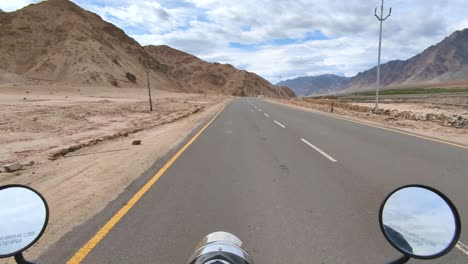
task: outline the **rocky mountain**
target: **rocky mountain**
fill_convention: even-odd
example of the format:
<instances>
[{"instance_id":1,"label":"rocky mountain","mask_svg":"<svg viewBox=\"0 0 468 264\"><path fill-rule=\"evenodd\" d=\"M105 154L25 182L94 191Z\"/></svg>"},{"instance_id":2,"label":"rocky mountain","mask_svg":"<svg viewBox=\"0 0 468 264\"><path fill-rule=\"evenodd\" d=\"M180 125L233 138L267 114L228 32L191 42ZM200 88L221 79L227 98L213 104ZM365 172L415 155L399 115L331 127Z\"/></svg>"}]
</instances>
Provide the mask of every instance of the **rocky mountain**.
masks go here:
<instances>
[{"instance_id":1,"label":"rocky mountain","mask_svg":"<svg viewBox=\"0 0 468 264\"><path fill-rule=\"evenodd\" d=\"M460 31L455 32L439 43L428 48L421 53L407 60L395 60L381 65L381 82L383 87L390 87L413 86L454 82L463 82L468 84L468 28ZM341 79L329 75L313 77L303 77L281 83L291 88L298 94L309 95L342 92L348 92L368 90L375 88L377 66L366 71L358 73L357 75L348 79Z\"/></svg>"},{"instance_id":2,"label":"rocky mountain","mask_svg":"<svg viewBox=\"0 0 468 264\"><path fill-rule=\"evenodd\" d=\"M433 83L455 81L468 80L468 28L461 31L456 31L439 43L426 49L421 53L405 61L397 60L386 63L381 66L381 81L383 86L398 86L416 83ZM366 87L374 87L376 80L376 67L358 74L350 80L347 89L354 90L359 90Z\"/></svg>"},{"instance_id":3,"label":"rocky mountain","mask_svg":"<svg viewBox=\"0 0 468 264\"><path fill-rule=\"evenodd\" d=\"M331 74L325 74L327 75L300 77L279 82L278 85L289 87L295 92L297 96L306 96L320 94L327 94L332 92L348 84L349 78L335 75Z\"/></svg>"},{"instance_id":4,"label":"rocky mountain","mask_svg":"<svg viewBox=\"0 0 468 264\"><path fill-rule=\"evenodd\" d=\"M163 89L175 91L185 90L172 81L165 72L165 66L147 54L145 50L133 39L129 37L119 28L103 20L97 15L87 11L67 0L49 0L37 4L33 4L17 11L0 14L0 69L32 79L44 80L77 84L91 84L111 86L143 86L146 82L145 64L151 69L151 78Z\"/></svg>"},{"instance_id":5,"label":"rocky mountain","mask_svg":"<svg viewBox=\"0 0 468 264\"><path fill-rule=\"evenodd\" d=\"M147 52L160 62L168 65L168 74L183 87L195 92L204 92L205 88L210 93L217 93L234 95L239 96L254 96L262 94L266 96L277 97L279 92L283 96L294 96L294 92L286 87L278 88L256 74L242 70L238 70L230 64L211 63L204 61L193 55L177 50L165 45L157 46L150 45L144 47Z\"/></svg>"},{"instance_id":6,"label":"rocky mountain","mask_svg":"<svg viewBox=\"0 0 468 264\"><path fill-rule=\"evenodd\" d=\"M204 92L205 86L210 93L219 93L242 96L255 96L262 93L268 96L276 95L276 87L256 74L239 70L230 65L205 62L192 55L164 46L158 47L150 46L145 48L132 38L126 35L124 31L93 13L85 10L68 0L48 0L37 4L33 4L14 12L0 12L0 84L13 83L23 81L42 81L84 85L91 85L125 87L146 87L146 69L148 69L152 84L160 89L177 92ZM292 91L286 88L281 94L295 95Z\"/></svg>"}]
</instances>

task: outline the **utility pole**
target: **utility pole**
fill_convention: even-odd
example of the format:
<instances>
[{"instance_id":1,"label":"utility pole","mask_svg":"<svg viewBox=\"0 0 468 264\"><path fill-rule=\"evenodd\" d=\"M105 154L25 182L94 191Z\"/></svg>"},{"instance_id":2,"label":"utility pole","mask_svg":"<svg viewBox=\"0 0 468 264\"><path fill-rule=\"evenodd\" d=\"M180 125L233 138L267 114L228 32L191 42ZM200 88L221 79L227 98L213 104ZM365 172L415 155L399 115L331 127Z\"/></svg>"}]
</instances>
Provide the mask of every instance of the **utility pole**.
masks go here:
<instances>
[{"instance_id":1,"label":"utility pole","mask_svg":"<svg viewBox=\"0 0 468 264\"><path fill-rule=\"evenodd\" d=\"M281 99L280 88L280 86L279 85L275 85L276 87L278 98ZM282 80L282 76L280 76L280 82Z\"/></svg>"},{"instance_id":2,"label":"utility pole","mask_svg":"<svg viewBox=\"0 0 468 264\"><path fill-rule=\"evenodd\" d=\"M151 92L150 86L149 73L149 69L150 68L146 67L147 79L148 92L149 98L149 102L150 110L152 113L153 109L152 103Z\"/></svg>"},{"instance_id":3,"label":"utility pole","mask_svg":"<svg viewBox=\"0 0 468 264\"><path fill-rule=\"evenodd\" d=\"M384 0L382 0L381 7L381 11L380 18L377 14L377 6L375 9L375 16L380 22L380 30L379 41L378 58L377 77L376 97L375 107L375 111L378 111L379 96L380 84L380 73L381 53L382 34L383 22L384 21L389 17L390 17L392 11L391 7L388 14L384 19L383 16L383 12Z\"/></svg>"}]
</instances>

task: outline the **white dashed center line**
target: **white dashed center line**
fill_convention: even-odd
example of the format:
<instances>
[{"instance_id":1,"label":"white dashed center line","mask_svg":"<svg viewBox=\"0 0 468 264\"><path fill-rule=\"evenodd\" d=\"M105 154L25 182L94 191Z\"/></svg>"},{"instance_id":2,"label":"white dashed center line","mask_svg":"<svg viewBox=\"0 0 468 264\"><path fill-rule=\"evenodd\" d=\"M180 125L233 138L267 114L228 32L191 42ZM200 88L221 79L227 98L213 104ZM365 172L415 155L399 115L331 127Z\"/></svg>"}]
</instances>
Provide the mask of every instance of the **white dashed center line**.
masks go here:
<instances>
[{"instance_id":1,"label":"white dashed center line","mask_svg":"<svg viewBox=\"0 0 468 264\"><path fill-rule=\"evenodd\" d=\"M266 117L270 117L268 114L264 113L264 114Z\"/></svg>"},{"instance_id":2,"label":"white dashed center line","mask_svg":"<svg viewBox=\"0 0 468 264\"><path fill-rule=\"evenodd\" d=\"M283 128L285 128L285 126L280 123L279 122L275 120L274 122L278 125L282 127Z\"/></svg>"},{"instance_id":3,"label":"white dashed center line","mask_svg":"<svg viewBox=\"0 0 468 264\"><path fill-rule=\"evenodd\" d=\"M263 111L261 109L257 109L261 112Z\"/></svg>"},{"instance_id":4,"label":"white dashed center line","mask_svg":"<svg viewBox=\"0 0 468 264\"><path fill-rule=\"evenodd\" d=\"M333 162L337 162L337 160L336 160L332 157L323 151L306 140L302 138L301 141L302 141L309 146L314 149L321 154L327 158L331 161Z\"/></svg>"}]
</instances>

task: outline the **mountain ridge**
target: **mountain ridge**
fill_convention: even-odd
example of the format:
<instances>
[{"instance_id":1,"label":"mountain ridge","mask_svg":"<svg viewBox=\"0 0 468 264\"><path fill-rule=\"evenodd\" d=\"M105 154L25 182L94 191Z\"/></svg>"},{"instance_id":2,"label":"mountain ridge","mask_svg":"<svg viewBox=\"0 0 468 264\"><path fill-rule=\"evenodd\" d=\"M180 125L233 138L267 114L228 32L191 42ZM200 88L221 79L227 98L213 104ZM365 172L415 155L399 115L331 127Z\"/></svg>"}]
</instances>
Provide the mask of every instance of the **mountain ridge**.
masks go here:
<instances>
[{"instance_id":1,"label":"mountain ridge","mask_svg":"<svg viewBox=\"0 0 468 264\"><path fill-rule=\"evenodd\" d=\"M349 81L349 78L336 75L332 74L323 74L325 75L299 77L278 82L277 85L289 87L299 96L307 96L313 94L318 94L331 92L338 87L345 84Z\"/></svg>"},{"instance_id":2,"label":"mountain ridge","mask_svg":"<svg viewBox=\"0 0 468 264\"><path fill-rule=\"evenodd\" d=\"M204 93L203 84L207 84L207 91L213 93L218 91L225 94L241 96L256 96L262 93L269 96L275 96L275 86L256 74L236 69L231 65L205 62L190 54L164 46L172 55L181 59L173 58L177 63L178 70L169 70L169 66L159 60L169 58L163 54L152 54L118 27L104 20L98 15L82 8L69 0L48 0L36 4L32 4L13 12L0 12L0 19L0 83L13 83L23 79L56 83L124 87L146 87L146 71L148 70L151 83L159 89L175 92ZM203 66L206 71L195 74L180 65ZM294 95L291 90L286 89L282 92Z\"/></svg>"},{"instance_id":3,"label":"mountain ridge","mask_svg":"<svg viewBox=\"0 0 468 264\"><path fill-rule=\"evenodd\" d=\"M420 53L406 60L393 60L381 65L381 84L383 88L399 87L401 86L433 84L445 82L458 82L462 81L468 83L468 29L462 29L454 32L435 45L430 46ZM306 77L309 81L308 86L298 86L295 84L289 84L295 87L287 86L298 92L309 89L313 90L313 93L305 95L327 94L339 92L351 92L367 90L375 88L377 65L365 71L360 72L341 84L337 86L332 83L328 86L323 87L317 91L315 82L318 76Z\"/></svg>"},{"instance_id":4,"label":"mountain ridge","mask_svg":"<svg viewBox=\"0 0 468 264\"><path fill-rule=\"evenodd\" d=\"M212 63L204 61L193 55L170 47L166 45L149 45L144 47L146 51L155 58L168 66L168 72L171 77L180 84L198 92L203 92L206 88L207 92L228 94L238 96L254 96L262 94L266 96L277 97L287 95L289 98L295 96L293 91L287 88L277 88L266 80L258 75L254 73L243 70L239 70L230 64Z\"/></svg>"},{"instance_id":5,"label":"mountain ridge","mask_svg":"<svg viewBox=\"0 0 468 264\"><path fill-rule=\"evenodd\" d=\"M4 13L0 18L0 37L2 44L0 55L0 69L32 79L60 82L110 86L125 86L134 87L144 85L146 78L145 65L152 69L151 74L153 79L168 90L183 90L165 76L163 65L147 54L145 50L132 38L126 35L124 31L93 13L85 10L68 0L51 0L28 6L14 12ZM134 83L127 78L127 73L136 77Z\"/></svg>"},{"instance_id":6,"label":"mountain ridge","mask_svg":"<svg viewBox=\"0 0 468 264\"><path fill-rule=\"evenodd\" d=\"M445 81L456 81L468 79L468 29L456 31L437 44L432 45L420 53L406 60L393 60L381 65L381 83L383 87L387 87L417 83ZM360 87L370 87L375 86L377 66L366 71L362 72L351 78L350 83L346 89L353 90ZM451 73L453 77L446 76Z\"/></svg>"}]
</instances>

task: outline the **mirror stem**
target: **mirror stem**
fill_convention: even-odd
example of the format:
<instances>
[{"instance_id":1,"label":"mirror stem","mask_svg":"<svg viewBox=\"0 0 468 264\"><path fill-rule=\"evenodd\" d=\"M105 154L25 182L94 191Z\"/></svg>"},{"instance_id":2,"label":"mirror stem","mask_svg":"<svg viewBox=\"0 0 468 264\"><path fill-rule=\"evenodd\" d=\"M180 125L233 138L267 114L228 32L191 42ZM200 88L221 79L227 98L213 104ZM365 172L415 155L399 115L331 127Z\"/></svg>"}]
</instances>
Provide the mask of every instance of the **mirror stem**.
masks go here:
<instances>
[{"instance_id":1,"label":"mirror stem","mask_svg":"<svg viewBox=\"0 0 468 264\"><path fill-rule=\"evenodd\" d=\"M403 256L398 259L388 263L389 264L402 264L407 263L410 259L410 257L405 255Z\"/></svg>"},{"instance_id":2,"label":"mirror stem","mask_svg":"<svg viewBox=\"0 0 468 264\"><path fill-rule=\"evenodd\" d=\"M15 261L19 264L35 264L26 260L25 259L22 254L21 252L19 253L14 256Z\"/></svg>"}]
</instances>

